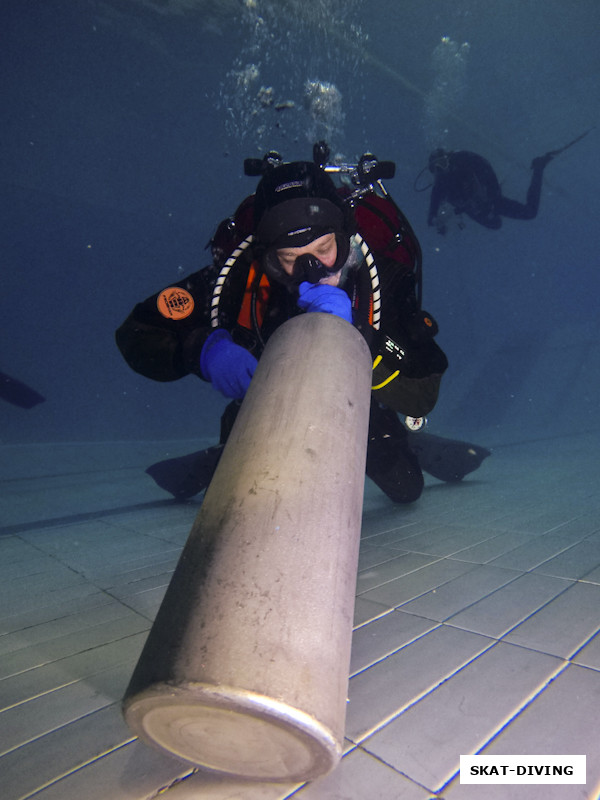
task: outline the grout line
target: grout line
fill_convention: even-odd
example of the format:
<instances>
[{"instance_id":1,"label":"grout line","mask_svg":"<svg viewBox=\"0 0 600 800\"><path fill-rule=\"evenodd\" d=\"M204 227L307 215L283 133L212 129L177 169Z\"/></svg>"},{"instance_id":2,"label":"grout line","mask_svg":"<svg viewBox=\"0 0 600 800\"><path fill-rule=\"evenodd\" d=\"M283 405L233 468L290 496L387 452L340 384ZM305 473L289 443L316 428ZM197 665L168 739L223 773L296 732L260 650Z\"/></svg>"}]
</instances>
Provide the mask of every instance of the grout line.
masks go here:
<instances>
[{"instance_id":1,"label":"grout line","mask_svg":"<svg viewBox=\"0 0 600 800\"><path fill-rule=\"evenodd\" d=\"M429 556L433 559L427 563L384 581L368 588L356 594L356 597L361 597L365 594L395 581L406 578L407 576L412 575L435 564L445 561L451 561L451 558L441 556ZM446 581L426 590L420 594L410 599L412 600L416 599L433 590L433 588L438 589L456 578L451 578ZM396 609L409 602L408 600L394 607ZM418 555L430 555L428 554L415 554ZM471 563L469 562L460 562L463 563ZM473 565L474 569L477 565ZM370 598L363 598L368 600Z\"/></svg>"},{"instance_id":2,"label":"grout line","mask_svg":"<svg viewBox=\"0 0 600 800\"><path fill-rule=\"evenodd\" d=\"M578 582L568 579L558 579L561 580L570 580L569 584L556 595L550 598L517 622L497 637L493 637L489 634L483 634L478 631L474 631L451 622L452 617L450 617L442 623L451 627L468 632L495 638L497 642L504 641L504 643L516 646L546 655L564 659L564 657L528 646L520 643L510 642L505 641L506 637L521 625L533 618L537 614L574 586ZM494 594L510 584L506 584L485 597L490 597ZM466 606L464 610L477 603ZM526 574L533 574L532 573L522 573L521 577Z\"/></svg>"},{"instance_id":3,"label":"grout line","mask_svg":"<svg viewBox=\"0 0 600 800\"><path fill-rule=\"evenodd\" d=\"M25 475L17 477L4 477L0 478L0 486L22 483L34 483L38 481L51 481L55 482L67 478L98 475L109 475L113 473L119 473L136 470L136 474L145 469L144 465L137 465L121 466L109 465L85 470L79 469L72 471L59 472L55 471L30 475Z\"/></svg>"},{"instance_id":4,"label":"grout line","mask_svg":"<svg viewBox=\"0 0 600 800\"><path fill-rule=\"evenodd\" d=\"M492 639L489 637L482 636L481 638L487 638L492 642L459 667L442 678L436 683L418 694L409 701L386 717L363 734L361 734L356 740L348 739L357 745L360 745L373 735L377 733L403 714L408 710L416 705L427 696L435 691L441 686L457 675L498 644L499 640ZM432 632L428 630L423 636Z\"/></svg>"},{"instance_id":5,"label":"grout line","mask_svg":"<svg viewBox=\"0 0 600 800\"><path fill-rule=\"evenodd\" d=\"M366 747L363 745L357 745L356 748L377 761L394 772L407 780L412 784L417 786L435 797L438 796L436 792L408 775L408 774L395 767L380 756L372 752Z\"/></svg>"},{"instance_id":6,"label":"grout line","mask_svg":"<svg viewBox=\"0 0 600 800\"><path fill-rule=\"evenodd\" d=\"M200 772L200 768L191 768L188 774L183 775L175 779L158 789L152 794L148 796L147 800L154 800L167 792L196 774Z\"/></svg>"},{"instance_id":7,"label":"grout line","mask_svg":"<svg viewBox=\"0 0 600 800\"><path fill-rule=\"evenodd\" d=\"M56 786L60 781L73 775L108 756L134 743L138 737L133 737L98 755L79 764L75 767L69 770L38 787L33 791L22 796L19 800L29 800L36 797L42 791L52 786Z\"/></svg>"},{"instance_id":8,"label":"grout line","mask_svg":"<svg viewBox=\"0 0 600 800\"><path fill-rule=\"evenodd\" d=\"M394 650L377 659L353 673L349 674L349 678L356 677L372 667L380 663L397 654L407 647L415 643L424 637L443 626L444 625L433 620L427 620L433 622L433 627L420 634L414 636L411 640L406 642ZM395 608L390 611L394 612Z\"/></svg>"},{"instance_id":9,"label":"grout line","mask_svg":"<svg viewBox=\"0 0 600 800\"><path fill-rule=\"evenodd\" d=\"M12 535L37 530L75 524L118 514L129 513L156 508L161 508L181 504L172 498L163 500L158 500L101 510L74 514L0 527L0 537Z\"/></svg>"},{"instance_id":10,"label":"grout line","mask_svg":"<svg viewBox=\"0 0 600 800\"><path fill-rule=\"evenodd\" d=\"M571 663L574 663L573 660L598 634L600 631L600 626L595 631L576 648L568 658ZM590 669L595 669L597 672L600 668L586 667ZM577 666L587 666L582 664L574 664Z\"/></svg>"},{"instance_id":11,"label":"grout line","mask_svg":"<svg viewBox=\"0 0 600 800\"><path fill-rule=\"evenodd\" d=\"M352 634L353 633L372 623L381 619L389 614L394 612L396 609L392 607L385 607L382 605L382 609L381 613L363 622L353 626Z\"/></svg>"},{"instance_id":12,"label":"grout line","mask_svg":"<svg viewBox=\"0 0 600 800\"><path fill-rule=\"evenodd\" d=\"M479 754L499 737L506 728L518 717L570 666L569 662L565 662L559 666L535 689L530 693L528 697L515 707L511 713L505 717L503 721L499 723L488 738L474 750L474 756ZM437 790L438 794L446 789L449 783L455 780L460 770L456 770L447 777Z\"/></svg>"}]
</instances>

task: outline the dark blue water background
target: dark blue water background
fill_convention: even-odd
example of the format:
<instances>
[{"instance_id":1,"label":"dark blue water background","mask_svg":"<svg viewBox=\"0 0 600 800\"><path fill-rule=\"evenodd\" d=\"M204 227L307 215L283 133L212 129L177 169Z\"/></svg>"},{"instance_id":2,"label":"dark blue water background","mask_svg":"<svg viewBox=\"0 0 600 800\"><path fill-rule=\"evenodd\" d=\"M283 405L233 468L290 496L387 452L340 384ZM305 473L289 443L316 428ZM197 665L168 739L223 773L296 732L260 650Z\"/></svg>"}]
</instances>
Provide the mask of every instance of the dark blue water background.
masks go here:
<instances>
[{"instance_id":1,"label":"dark blue water background","mask_svg":"<svg viewBox=\"0 0 600 800\"><path fill-rule=\"evenodd\" d=\"M429 422L433 432L492 438L559 434L597 428L600 361L598 345L600 132L598 128L547 167L539 217L531 222L506 221L501 231L487 231L470 222L442 237L426 225L429 192L415 192L413 183L433 145L475 150L492 161L507 195L524 201L532 158L567 142L598 122L600 5L594 0L500 0L494 3L477 0L361 0L309 2L213 0L4 0L0 14L2 133L2 340L0 368L38 389L48 401L28 411L0 402L0 434L4 443L217 437L222 399L195 377L160 385L132 373L114 346L114 331L136 302L209 262L205 246L216 225L255 185L242 171L243 158L277 148L287 159L310 158L313 135L328 135L333 149L351 160L367 150L397 162L397 177L387 185L418 233L424 251L425 305L440 321L439 341L451 359L440 402ZM342 105L321 112L306 106L305 83L312 80L337 89ZM262 86L293 107L278 111L256 99ZM252 64L259 76L244 83L241 75Z\"/></svg>"}]
</instances>

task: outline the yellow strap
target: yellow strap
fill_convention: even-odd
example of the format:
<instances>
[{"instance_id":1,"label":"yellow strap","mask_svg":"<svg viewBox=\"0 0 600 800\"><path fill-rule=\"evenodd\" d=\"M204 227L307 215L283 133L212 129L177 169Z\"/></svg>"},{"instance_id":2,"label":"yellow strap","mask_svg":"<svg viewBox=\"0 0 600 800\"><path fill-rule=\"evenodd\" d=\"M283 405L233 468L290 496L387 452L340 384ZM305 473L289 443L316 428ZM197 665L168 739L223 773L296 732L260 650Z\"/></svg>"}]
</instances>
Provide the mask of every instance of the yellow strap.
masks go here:
<instances>
[{"instance_id":1,"label":"yellow strap","mask_svg":"<svg viewBox=\"0 0 600 800\"><path fill-rule=\"evenodd\" d=\"M395 372L391 374L388 378L381 383L377 385L372 385L372 390L377 390L382 388L388 384L398 376L400 372L401 371L397 370Z\"/></svg>"},{"instance_id":2,"label":"yellow strap","mask_svg":"<svg viewBox=\"0 0 600 800\"><path fill-rule=\"evenodd\" d=\"M393 380L399 375L399 370L394 371L388 378L381 383L377 385L371 386L372 390L377 390L382 388L388 384ZM382 355L377 355L373 363L373 371L378 366L382 359Z\"/></svg>"}]
</instances>

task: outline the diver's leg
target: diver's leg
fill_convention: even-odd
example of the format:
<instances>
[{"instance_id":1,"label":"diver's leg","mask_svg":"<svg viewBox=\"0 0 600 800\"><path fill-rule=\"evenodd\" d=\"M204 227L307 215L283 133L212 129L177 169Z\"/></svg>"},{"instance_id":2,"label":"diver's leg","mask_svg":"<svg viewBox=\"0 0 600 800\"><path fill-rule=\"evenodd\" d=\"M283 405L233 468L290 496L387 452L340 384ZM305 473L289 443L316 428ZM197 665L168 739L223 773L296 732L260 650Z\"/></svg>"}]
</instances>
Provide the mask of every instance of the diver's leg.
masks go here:
<instances>
[{"instance_id":1,"label":"diver's leg","mask_svg":"<svg viewBox=\"0 0 600 800\"><path fill-rule=\"evenodd\" d=\"M527 193L525 205L519 202L502 196L499 199L497 207L498 213L505 217L517 219L529 220L536 217L539 209L543 176L543 172L548 163L552 160L552 155L550 153L533 159L531 166L532 172L532 177Z\"/></svg>"},{"instance_id":2,"label":"diver's leg","mask_svg":"<svg viewBox=\"0 0 600 800\"><path fill-rule=\"evenodd\" d=\"M366 474L390 499L397 503L411 503L419 498L423 490L424 480L417 458L408 445L408 434L395 412L388 408L372 401L370 417L366 469Z\"/></svg>"}]
</instances>

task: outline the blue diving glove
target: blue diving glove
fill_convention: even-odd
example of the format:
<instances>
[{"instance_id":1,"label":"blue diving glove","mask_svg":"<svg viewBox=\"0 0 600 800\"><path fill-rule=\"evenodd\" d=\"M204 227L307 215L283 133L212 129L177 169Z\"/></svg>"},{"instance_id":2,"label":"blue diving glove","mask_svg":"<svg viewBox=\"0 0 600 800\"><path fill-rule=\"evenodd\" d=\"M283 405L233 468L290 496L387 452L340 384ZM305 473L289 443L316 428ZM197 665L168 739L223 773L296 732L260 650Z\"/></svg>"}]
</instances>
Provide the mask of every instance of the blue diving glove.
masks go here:
<instances>
[{"instance_id":1,"label":"blue diving glove","mask_svg":"<svg viewBox=\"0 0 600 800\"><path fill-rule=\"evenodd\" d=\"M210 381L215 388L228 398L241 400L245 395L257 365L257 359L244 348L234 343L229 332L223 329L218 329L209 335L202 349L200 357L200 367L203 377Z\"/></svg>"},{"instance_id":2,"label":"blue diving glove","mask_svg":"<svg viewBox=\"0 0 600 800\"><path fill-rule=\"evenodd\" d=\"M299 290L298 306L308 312L321 312L333 314L352 323L352 311L350 298L343 290L337 287L326 284L312 284L305 281L300 283Z\"/></svg>"}]
</instances>

